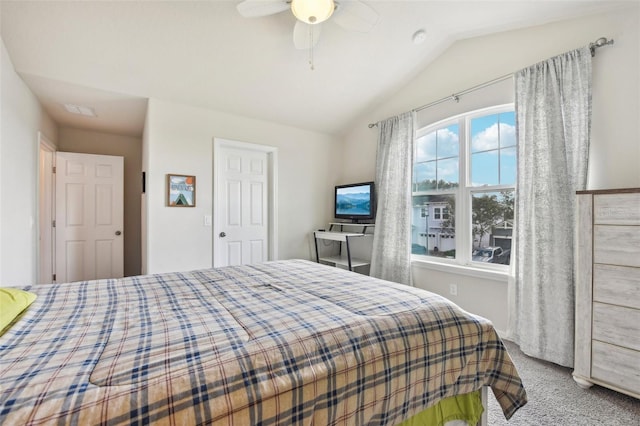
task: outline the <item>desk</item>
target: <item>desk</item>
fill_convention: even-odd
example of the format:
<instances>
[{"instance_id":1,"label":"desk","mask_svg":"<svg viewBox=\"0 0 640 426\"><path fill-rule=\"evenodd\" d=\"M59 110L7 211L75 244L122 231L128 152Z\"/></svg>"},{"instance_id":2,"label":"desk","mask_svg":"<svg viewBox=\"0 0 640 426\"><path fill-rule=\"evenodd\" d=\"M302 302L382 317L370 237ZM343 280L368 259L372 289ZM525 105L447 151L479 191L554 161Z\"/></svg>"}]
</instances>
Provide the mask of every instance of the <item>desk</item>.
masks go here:
<instances>
[{"instance_id":1,"label":"desk","mask_svg":"<svg viewBox=\"0 0 640 426\"><path fill-rule=\"evenodd\" d=\"M350 241L357 238L372 236L372 233L366 233L367 228L375 226L374 224L331 223L328 231L314 231L314 235L316 254L316 259L319 264L321 261L338 265L347 266L351 272L355 267L370 265L370 261L363 259L356 259L351 257ZM336 256L320 257L318 249L318 239L325 240L336 241L340 243L340 255ZM361 227L363 232L341 232L345 227ZM341 255L342 247L342 243L345 243L346 249L346 258ZM333 227L340 227L340 232L333 231Z\"/></svg>"}]
</instances>

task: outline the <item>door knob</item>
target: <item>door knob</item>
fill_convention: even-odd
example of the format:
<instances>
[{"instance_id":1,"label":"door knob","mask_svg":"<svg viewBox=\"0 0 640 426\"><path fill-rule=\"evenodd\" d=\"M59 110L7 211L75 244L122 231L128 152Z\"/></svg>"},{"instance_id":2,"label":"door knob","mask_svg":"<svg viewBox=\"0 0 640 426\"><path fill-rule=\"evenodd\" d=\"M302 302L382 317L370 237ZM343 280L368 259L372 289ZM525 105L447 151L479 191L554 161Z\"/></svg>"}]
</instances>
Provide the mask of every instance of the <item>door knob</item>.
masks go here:
<instances>
[{"instance_id":1,"label":"door knob","mask_svg":"<svg viewBox=\"0 0 640 426\"><path fill-rule=\"evenodd\" d=\"M226 233L224 232L220 232L219 237L223 238L226 237Z\"/></svg>"},{"instance_id":2,"label":"door knob","mask_svg":"<svg viewBox=\"0 0 640 426\"><path fill-rule=\"evenodd\" d=\"M118 236L122 234L122 232L118 230L118 231L115 232L115 235Z\"/></svg>"}]
</instances>

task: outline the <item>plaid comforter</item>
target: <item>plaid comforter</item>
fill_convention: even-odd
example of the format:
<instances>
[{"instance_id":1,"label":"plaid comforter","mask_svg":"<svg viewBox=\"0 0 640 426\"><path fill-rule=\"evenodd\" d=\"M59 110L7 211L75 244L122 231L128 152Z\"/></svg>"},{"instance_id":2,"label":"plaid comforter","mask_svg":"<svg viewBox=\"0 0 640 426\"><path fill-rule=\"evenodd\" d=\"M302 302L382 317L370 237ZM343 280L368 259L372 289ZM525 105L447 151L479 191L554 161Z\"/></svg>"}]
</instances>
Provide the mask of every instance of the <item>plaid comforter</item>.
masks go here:
<instances>
[{"instance_id":1,"label":"plaid comforter","mask_svg":"<svg viewBox=\"0 0 640 426\"><path fill-rule=\"evenodd\" d=\"M439 295L299 259L245 266L53 285L39 285L25 288L39 295L36 301L15 325L0 338L0 424L162 424L189 425L213 423L222 425L313 424L393 425L451 395L471 392L485 385L491 386L507 418L526 402L526 395L510 357L489 321L466 312Z\"/></svg>"}]
</instances>

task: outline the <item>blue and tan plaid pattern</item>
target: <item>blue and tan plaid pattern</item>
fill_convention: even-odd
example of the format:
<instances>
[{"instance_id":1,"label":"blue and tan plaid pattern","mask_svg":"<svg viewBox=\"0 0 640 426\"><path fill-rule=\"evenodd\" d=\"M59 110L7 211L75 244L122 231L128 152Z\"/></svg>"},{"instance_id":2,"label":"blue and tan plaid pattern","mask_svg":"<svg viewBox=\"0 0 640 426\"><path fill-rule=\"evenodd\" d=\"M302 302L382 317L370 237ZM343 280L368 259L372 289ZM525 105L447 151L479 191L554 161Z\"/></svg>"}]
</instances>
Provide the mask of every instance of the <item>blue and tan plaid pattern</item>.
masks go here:
<instances>
[{"instance_id":1,"label":"blue and tan plaid pattern","mask_svg":"<svg viewBox=\"0 0 640 426\"><path fill-rule=\"evenodd\" d=\"M0 425L37 424L109 425L152 424L191 425L212 423L226 425L316 424L394 425L448 396L471 392L485 385L491 386L508 419L526 400L526 395L510 357L489 321L469 314L442 297L424 291L301 260L291 260L244 266L74 283L26 287L39 297L20 320L0 338Z\"/></svg>"}]
</instances>

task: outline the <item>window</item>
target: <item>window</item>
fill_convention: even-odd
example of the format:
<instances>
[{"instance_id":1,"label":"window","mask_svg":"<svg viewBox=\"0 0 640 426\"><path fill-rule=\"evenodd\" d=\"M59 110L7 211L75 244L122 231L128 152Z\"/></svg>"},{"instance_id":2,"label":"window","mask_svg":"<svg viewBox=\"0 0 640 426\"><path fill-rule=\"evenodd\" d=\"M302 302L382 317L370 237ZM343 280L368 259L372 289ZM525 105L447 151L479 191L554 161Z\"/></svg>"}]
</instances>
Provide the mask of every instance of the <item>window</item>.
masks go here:
<instances>
[{"instance_id":1,"label":"window","mask_svg":"<svg viewBox=\"0 0 640 426\"><path fill-rule=\"evenodd\" d=\"M435 207L434 210L434 219L437 220L448 220L449 216L447 207Z\"/></svg>"},{"instance_id":2,"label":"window","mask_svg":"<svg viewBox=\"0 0 640 426\"><path fill-rule=\"evenodd\" d=\"M510 261L516 177L516 163L517 145L515 131L515 114L512 105L485 109L457 116L423 128L416 133L412 189L413 208L412 223L412 253L430 260L475 265L508 265Z\"/></svg>"}]
</instances>

